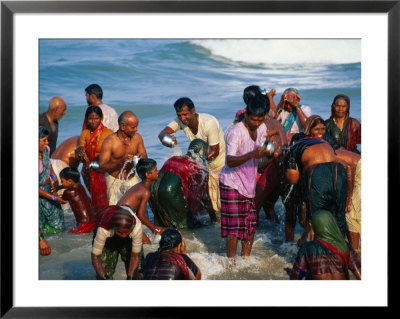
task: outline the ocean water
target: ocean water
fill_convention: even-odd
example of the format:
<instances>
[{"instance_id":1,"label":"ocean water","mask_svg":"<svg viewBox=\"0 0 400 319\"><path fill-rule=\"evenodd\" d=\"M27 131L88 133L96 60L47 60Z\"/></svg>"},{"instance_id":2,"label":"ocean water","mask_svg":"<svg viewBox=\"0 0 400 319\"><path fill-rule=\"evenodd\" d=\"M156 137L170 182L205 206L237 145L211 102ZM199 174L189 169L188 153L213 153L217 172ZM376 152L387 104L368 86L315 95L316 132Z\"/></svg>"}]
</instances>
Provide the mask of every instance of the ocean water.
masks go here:
<instances>
[{"instance_id":1,"label":"ocean water","mask_svg":"<svg viewBox=\"0 0 400 319\"><path fill-rule=\"evenodd\" d=\"M59 95L67 101L67 113L60 121L58 145L71 136L79 135L87 104L84 90L89 84L98 83L103 89L103 102L115 108L118 113L129 109L139 117L139 132L143 137L148 156L156 160L159 168L170 156L186 152L189 144L182 131L176 134L180 149L168 149L159 142L157 135L176 116L172 105L179 97L186 96L192 99L198 112L212 114L218 119L224 131L230 126L237 110L244 107L242 96L245 86L256 84L265 89L277 88L276 105L283 90L289 87L297 88L301 97L301 103L310 106L313 114L317 114L326 119L330 116L330 106L335 95L342 93L348 95L351 100L350 115L361 122L361 42L357 40L329 39L228 39L98 39L94 40L54 39L41 39L39 43L39 113L46 111L50 98ZM227 264L225 240L220 237L220 226L211 224L207 216L201 216L203 227L193 230L183 230L190 256L200 268L204 279L241 279L284 280L289 278L284 268L291 268L297 252L296 243L286 243L284 232L284 208L280 199L274 207L281 223L277 224L266 220L262 209L251 256L245 259L238 258L236 267L230 269ZM63 234L47 236L53 250L50 256L40 258L40 279L96 279L90 259L92 234L75 235ZM71 211L65 211L65 217L68 230L74 226L74 217ZM154 238L153 244L144 246L145 253L157 249L159 238ZM121 263L114 278L124 280L124 270ZM301 236L302 229L298 224L295 229L295 240ZM153 212L148 208L149 219Z\"/></svg>"}]
</instances>

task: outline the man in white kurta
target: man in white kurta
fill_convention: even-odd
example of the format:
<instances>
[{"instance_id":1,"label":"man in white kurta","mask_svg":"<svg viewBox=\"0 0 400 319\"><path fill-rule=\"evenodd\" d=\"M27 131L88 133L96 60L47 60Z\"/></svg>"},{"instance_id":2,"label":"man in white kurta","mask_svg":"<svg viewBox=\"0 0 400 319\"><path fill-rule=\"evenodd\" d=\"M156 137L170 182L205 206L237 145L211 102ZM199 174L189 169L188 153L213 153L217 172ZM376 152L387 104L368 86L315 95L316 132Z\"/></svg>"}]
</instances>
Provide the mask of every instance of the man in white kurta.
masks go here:
<instances>
[{"instance_id":1,"label":"man in white kurta","mask_svg":"<svg viewBox=\"0 0 400 319\"><path fill-rule=\"evenodd\" d=\"M196 113L196 112L193 102L188 98L184 97L177 100L174 105L177 116L178 117L166 126L159 134L160 142L166 134L170 135L181 129L183 130L189 141L191 141L197 138L206 142L210 148L207 157L209 164L209 194L212 201L213 207L216 212L220 211L219 177L219 173L224 165L225 163L225 143L224 134L217 119L212 115L204 113ZM177 143L176 138L172 136L173 140Z\"/></svg>"}]
</instances>

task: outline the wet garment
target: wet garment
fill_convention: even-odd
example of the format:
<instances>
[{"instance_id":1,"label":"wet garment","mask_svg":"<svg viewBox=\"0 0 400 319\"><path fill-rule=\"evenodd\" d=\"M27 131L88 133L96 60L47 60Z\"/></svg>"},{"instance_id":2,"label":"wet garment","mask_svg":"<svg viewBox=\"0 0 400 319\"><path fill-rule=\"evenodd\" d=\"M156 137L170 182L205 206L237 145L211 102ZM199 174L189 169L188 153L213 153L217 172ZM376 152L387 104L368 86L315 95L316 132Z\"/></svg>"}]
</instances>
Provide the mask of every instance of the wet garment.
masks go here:
<instances>
[{"instance_id":1,"label":"wet garment","mask_svg":"<svg viewBox=\"0 0 400 319\"><path fill-rule=\"evenodd\" d=\"M285 129L285 133L288 137L290 134L302 132L304 131L303 127L297 115L296 109L295 111L289 112L285 110L282 110L277 119L283 126L286 120L287 122ZM301 105L301 109L305 116L308 117L311 115L311 109L310 107L305 105ZM287 120L290 116L294 118L293 122L289 120L288 121Z\"/></svg>"},{"instance_id":2,"label":"wet garment","mask_svg":"<svg viewBox=\"0 0 400 319\"><path fill-rule=\"evenodd\" d=\"M213 209L217 212L220 211L221 204L220 201L219 180L219 174L222 168L221 166L221 168L217 170L213 170L209 169L208 180L208 185L209 195L212 202Z\"/></svg>"},{"instance_id":3,"label":"wet garment","mask_svg":"<svg viewBox=\"0 0 400 319\"><path fill-rule=\"evenodd\" d=\"M320 138L314 137L304 137L299 140L294 144L290 147L289 151L286 155L283 161L283 164L286 170L288 168L295 169L297 168L291 167L290 166L290 161L293 160L297 165L299 171L301 172L303 171L303 167L301 159L304 152L310 147L314 145L321 144L328 144L328 142Z\"/></svg>"},{"instance_id":4,"label":"wet garment","mask_svg":"<svg viewBox=\"0 0 400 319\"><path fill-rule=\"evenodd\" d=\"M98 222L93 239L93 244L92 253L95 255L100 255L107 239L114 236L112 228L110 226L110 221L114 214L118 211L122 209L128 211L132 219L134 226L131 233L127 236L132 239L131 243L132 247L132 251L136 253L140 252L142 244L142 225L140 221L136 215L128 205L114 205L105 208L98 213Z\"/></svg>"},{"instance_id":5,"label":"wet garment","mask_svg":"<svg viewBox=\"0 0 400 319\"><path fill-rule=\"evenodd\" d=\"M219 154L215 159L209 162L209 193L215 212L220 210L219 179L218 175L225 163L225 159L226 147L224 134L217 119L213 116L205 113L198 113L198 120L199 121L197 134L193 134L189 127L184 124L177 118L167 125L175 132L182 128L187 138L191 141L198 138L206 142L209 146L213 146L219 144Z\"/></svg>"},{"instance_id":6,"label":"wet garment","mask_svg":"<svg viewBox=\"0 0 400 319\"><path fill-rule=\"evenodd\" d=\"M192 227L196 216L200 211L202 207L202 201L207 191L207 185L209 182L207 170L202 164L187 156L173 156L165 162L160 171L157 181L153 182L150 188L151 196L149 203L154 215L154 224L165 227L183 228Z\"/></svg>"},{"instance_id":7,"label":"wet garment","mask_svg":"<svg viewBox=\"0 0 400 319\"><path fill-rule=\"evenodd\" d=\"M317 241L313 240L305 243L299 248L293 268L293 271L291 275L291 279L299 280L303 279L312 279L312 275L319 275L329 273L341 273L345 272L342 261L331 251ZM360 257L352 248L350 244L347 244L349 251L349 259L348 268L352 271L361 270L361 261Z\"/></svg>"},{"instance_id":8,"label":"wet garment","mask_svg":"<svg viewBox=\"0 0 400 319\"><path fill-rule=\"evenodd\" d=\"M146 258L143 264L143 280L193 280L198 272L199 270L196 264L192 260L191 258L184 254L180 254L162 251L160 255L158 252L149 253Z\"/></svg>"},{"instance_id":9,"label":"wet garment","mask_svg":"<svg viewBox=\"0 0 400 319\"><path fill-rule=\"evenodd\" d=\"M129 264L132 252L132 238L128 236L124 238L119 237L115 235L106 239L100 258L103 268L106 274L110 277L114 275L118 261L119 257L120 256L126 267L129 267Z\"/></svg>"},{"instance_id":10,"label":"wet garment","mask_svg":"<svg viewBox=\"0 0 400 319\"><path fill-rule=\"evenodd\" d=\"M115 271L119 256L128 268L132 252L133 253L142 253L142 224L129 205L113 205L103 209L98 213L99 220L95 228L92 243L92 254L100 257L101 262L106 274L110 277L112 277ZM134 226L129 236L122 238L114 234L114 231L110 222L115 213L120 212L124 209L124 213L131 218ZM138 270L140 272L140 264Z\"/></svg>"},{"instance_id":11,"label":"wet garment","mask_svg":"<svg viewBox=\"0 0 400 319\"><path fill-rule=\"evenodd\" d=\"M91 207L89 198L83 186L79 182L73 186L65 190L62 196L64 200L68 201L76 219L77 223L94 223L95 217L92 211L92 207Z\"/></svg>"},{"instance_id":12,"label":"wet garment","mask_svg":"<svg viewBox=\"0 0 400 319\"><path fill-rule=\"evenodd\" d=\"M221 183L220 182L221 205L221 236L224 237L231 235L244 240L249 240L251 234L255 233L257 224L257 216L254 198L248 198L243 196L236 190Z\"/></svg>"},{"instance_id":13,"label":"wet garment","mask_svg":"<svg viewBox=\"0 0 400 319\"><path fill-rule=\"evenodd\" d=\"M242 195L249 198L255 198L255 190L257 175L257 173L259 158L253 158L236 167L229 167L226 163L219 175L220 182L229 187L237 190ZM248 130L243 122L240 122L230 127L226 134L227 156L234 156L236 157L244 155L257 149L265 142L267 133L267 127L263 122L257 129L257 136L255 141L251 138ZM222 200L222 194L221 196L221 202ZM221 210L222 208L222 202L221 204Z\"/></svg>"},{"instance_id":14,"label":"wet garment","mask_svg":"<svg viewBox=\"0 0 400 319\"><path fill-rule=\"evenodd\" d=\"M346 236L347 230L347 225L345 216L345 212L347 195L347 175L345 169L341 163L329 162L327 163L323 163L310 167L307 171L304 178L305 184L305 197L307 208L308 217L310 218L317 210L323 209L328 210L332 213L343 236Z\"/></svg>"},{"instance_id":15,"label":"wet garment","mask_svg":"<svg viewBox=\"0 0 400 319\"><path fill-rule=\"evenodd\" d=\"M361 144L361 125L358 120L350 117L346 119L342 131L338 128L333 117L330 117L325 123L326 128L326 132L333 136L339 144L348 150L354 152L359 153L356 148L357 144Z\"/></svg>"},{"instance_id":16,"label":"wet garment","mask_svg":"<svg viewBox=\"0 0 400 319\"><path fill-rule=\"evenodd\" d=\"M133 186L139 183L139 180L136 174L128 180L115 178L111 175L105 173L105 177L107 189L107 194L109 205L116 205L117 203L122 197L125 193L127 191Z\"/></svg>"},{"instance_id":17,"label":"wet garment","mask_svg":"<svg viewBox=\"0 0 400 319\"><path fill-rule=\"evenodd\" d=\"M91 134L89 129L84 129L81 134L79 142L80 146L84 147L89 160L89 162L83 164L87 167L91 162L96 161L100 153L101 147L104 140L108 135L112 134L112 131L103 125L103 123L99 123L101 124ZM90 170L90 183L91 203L92 207L98 211L105 207L107 207L109 204L107 196L107 188L105 178L105 173L100 173Z\"/></svg>"},{"instance_id":18,"label":"wet garment","mask_svg":"<svg viewBox=\"0 0 400 319\"><path fill-rule=\"evenodd\" d=\"M346 279L349 279L349 269L354 272L359 271L361 275L361 265L359 256L344 239L337 224L333 215L327 210L318 210L312 217L311 222L314 233L314 240L303 244L299 249L293 269L292 275L292 279L301 279L305 276L306 278L311 279L316 275L342 273L344 273Z\"/></svg>"},{"instance_id":19,"label":"wet garment","mask_svg":"<svg viewBox=\"0 0 400 319\"><path fill-rule=\"evenodd\" d=\"M39 196L39 228L42 232L49 233L57 233L65 230L64 215L63 211L60 204L55 201ZM43 184L49 176L50 168L49 148L47 145L42 155L42 160L39 160L39 187L49 193L51 193L51 183Z\"/></svg>"},{"instance_id":20,"label":"wet garment","mask_svg":"<svg viewBox=\"0 0 400 319\"><path fill-rule=\"evenodd\" d=\"M352 200L351 210L346 215L346 219L348 227L348 230L352 232L361 234L361 159L357 162L356 168Z\"/></svg>"},{"instance_id":21,"label":"wet garment","mask_svg":"<svg viewBox=\"0 0 400 319\"><path fill-rule=\"evenodd\" d=\"M71 234L78 234L89 233L93 231L95 227L95 223L93 222L89 223L78 223L68 232Z\"/></svg>"}]
</instances>

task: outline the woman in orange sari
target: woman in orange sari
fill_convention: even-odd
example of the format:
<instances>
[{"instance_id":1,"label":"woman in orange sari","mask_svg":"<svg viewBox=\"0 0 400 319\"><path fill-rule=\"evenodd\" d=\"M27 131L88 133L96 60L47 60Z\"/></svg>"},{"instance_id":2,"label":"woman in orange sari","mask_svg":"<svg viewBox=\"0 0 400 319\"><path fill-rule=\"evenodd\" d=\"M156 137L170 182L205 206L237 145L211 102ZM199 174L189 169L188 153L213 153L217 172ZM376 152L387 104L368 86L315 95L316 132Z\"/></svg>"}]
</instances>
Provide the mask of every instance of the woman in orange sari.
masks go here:
<instances>
[{"instance_id":1,"label":"woman in orange sari","mask_svg":"<svg viewBox=\"0 0 400 319\"><path fill-rule=\"evenodd\" d=\"M87 187L91 195L91 206L97 211L104 207L108 206L107 190L104 173L99 173L89 168L91 162L98 161L102 143L107 136L113 133L110 129L104 126L102 122L103 118L102 110L97 106L89 106L86 111L84 126L80 137L79 146L77 149L77 155L83 163L82 176Z\"/></svg>"}]
</instances>

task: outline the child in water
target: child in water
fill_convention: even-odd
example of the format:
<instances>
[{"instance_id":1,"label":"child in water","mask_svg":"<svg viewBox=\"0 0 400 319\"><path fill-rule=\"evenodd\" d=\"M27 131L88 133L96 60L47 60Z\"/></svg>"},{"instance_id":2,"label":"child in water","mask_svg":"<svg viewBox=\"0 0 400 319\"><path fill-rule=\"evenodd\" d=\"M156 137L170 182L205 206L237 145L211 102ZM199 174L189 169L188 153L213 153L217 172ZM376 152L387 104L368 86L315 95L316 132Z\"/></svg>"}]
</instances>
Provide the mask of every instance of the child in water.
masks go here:
<instances>
[{"instance_id":1,"label":"child in water","mask_svg":"<svg viewBox=\"0 0 400 319\"><path fill-rule=\"evenodd\" d=\"M137 215L141 222L145 225L155 234L161 234L164 230L161 226L156 226L152 223L149 220L146 216L146 211L147 203L150 198L150 187L153 182L157 180L159 172L157 168L157 163L153 159L145 158L139 160L136 169L138 175L142 180L142 181L129 189L119 201L116 205L130 205ZM143 243L147 243L148 239L144 238Z\"/></svg>"},{"instance_id":2,"label":"child in water","mask_svg":"<svg viewBox=\"0 0 400 319\"><path fill-rule=\"evenodd\" d=\"M62 184L66 189L62 195L62 199L68 201L74 214L76 221L76 226L69 231L69 233L74 234L79 234L92 232L95 226L96 218L93 212L90 204L90 200L84 188L80 183L80 174L77 168L69 166L63 169L60 173L60 177Z\"/></svg>"}]
</instances>

